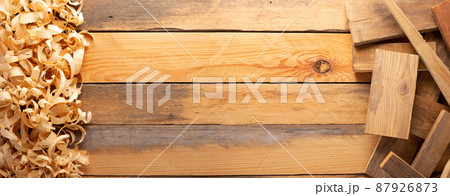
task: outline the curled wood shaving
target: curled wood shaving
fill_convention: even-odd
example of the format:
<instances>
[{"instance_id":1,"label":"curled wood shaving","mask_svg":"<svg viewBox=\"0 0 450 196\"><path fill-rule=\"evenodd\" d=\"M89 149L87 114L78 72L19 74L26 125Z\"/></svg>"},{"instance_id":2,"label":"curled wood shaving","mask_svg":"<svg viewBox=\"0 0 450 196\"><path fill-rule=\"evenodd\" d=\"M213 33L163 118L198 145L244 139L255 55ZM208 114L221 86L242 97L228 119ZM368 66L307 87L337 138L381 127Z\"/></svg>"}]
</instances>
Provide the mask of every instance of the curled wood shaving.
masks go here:
<instances>
[{"instance_id":1,"label":"curled wood shaving","mask_svg":"<svg viewBox=\"0 0 450 196\"><path fill-rule=\"evenodd\" d=\"M91 112L83 112L80 108L82 103L77 99L81 92L81 81L80 73L85 48L89 45L85 38L92 38L90 34L84 31L78 33L74 27L84 22L81 10L84 2L72 0L0 0L0 118L0 177L79 177L83 174L80 167L89 163L86 151L78 149L77 144L83 141L86 132L80 124L88 123L91 118ZM76 138L76 132L79 132L80 138Z\"/></svg>"}]
</instances>

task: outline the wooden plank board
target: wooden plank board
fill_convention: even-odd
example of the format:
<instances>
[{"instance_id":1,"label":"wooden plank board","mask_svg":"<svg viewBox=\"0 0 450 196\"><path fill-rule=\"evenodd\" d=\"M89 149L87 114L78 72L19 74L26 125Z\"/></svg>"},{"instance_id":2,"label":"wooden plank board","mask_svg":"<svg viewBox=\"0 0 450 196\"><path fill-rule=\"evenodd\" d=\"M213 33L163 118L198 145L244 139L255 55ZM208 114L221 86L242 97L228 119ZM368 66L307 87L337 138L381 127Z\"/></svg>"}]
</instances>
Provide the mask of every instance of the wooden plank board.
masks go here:
<instances>
[{"instance_id":1,"label":"wooden plank board","mask_svg":"<svg viewBox=\"0 0 450 196\"><path fill-rule=\"evenodd\" d=\"M437 103L434 101L430 101L420 96L416 96L414 105L413 110L413 115L411 125L411 133L421 138L425 139L428 135L435 121L439 115L442 110L450 111L450 108L441 104Z\"/></svg>"},{"instance_id":2,"label":"wooden plank board","mask_svg":"<svg viewBox=\"0 0 450 196\"><path fill-rule=\"evenodd\" d=\"M380 167L387 173L391 176L395 178L425 178L425 177L403 160L397 155L395 153L391 152L385 159L381 164Z\"/></svg>"},{"instance_id":3,"label":"wooden plank board","mask_svg":"<svg viewBox=\"0 0 450 196\"><path fill-rule=\"evenodd\" d=\"M316 82L370 82L370 74L354 74L352 67L352 58L351 54L352 42L349 34L288 33L284 34L272 45L252 64L252 63L279 33L173 33L174 37L187 49L188 53L167 33L93 33L96 39L88 48L86 52L81 73L85 82L89 83L114 82L125 82L127 78L145 66L153 68L173 76L166 82L192 82L192 77L221 77L226 81L231 77L237 77L237 82L242 81L241 77L248 77L255 81L260 77L280 76L297 77L299 81L303 81L307 77L313 77ZM327 61L331 67L327 73L317 73L314 68L316 63L323 60ZM192 58L190 54L200 62L198 63Z\"/></svg>"},{"instance_id":4,"label":"wooden plank board","mask_svg":"<svg viewBox=\"0 0 450 196\"><path fill-rule=\"evenodd\" d=\"M179 138L144 174L144 176L196 176L231 175L277 175L308 174L270 135L258 125L192 125ZM364 125L264 125L276 139L312 174L349 174L362 173L365 165L379 137L372 135L363 134ZM88 150L91 164L83 169L86 175L123 175L136 176L164 150L167 146L188 125L86 125L88 136L79 148Z\"/></svg>"},{"instance_id":5,"label":"wooden plank board","mask_svg":"<svg viewBox=\"0 0 450 196\"><path fill-rule=\"evenodd\" d=\"M292 175L288 174L289 175L215 175L217 176L211 175L203 176L199 175L191 176L163 176L147 175L143 175L139 177L141 178L157 178L178 177L201 178L205 177L212 178L225 178L223 177L230 178L310 178L312 177L308 174L296 174ZM368 178L370 177L364 174L316 174L315 173L314 178ZM125 178L136 177L136 175L83 175L83 178Z\"/></svg>"},{"instance_id":6,"label":"wooden plank board","mask_svg":"<svg viewBox=\"0 0 450 196\"><path fill-rule=\"evenodd\" d=\"M356 46L401 37L405 35L400 27L392 16L382 0L368 0L362 1L358 0L354 0L346 3L345 6L353 41ZM429 0L425 1L421 0L395 0L401 8L406 11L407 17L410 18L413 23L420 32L427 32L437 30L437 26L431 12L431 7L442 1L443 0Z\"/></svg>"},{"instance_id":7,"label":"wooden plank board","mask_svg":"<svg viewBox=\"0 0 450 196\"><path fill-rule=\"evenodd\" d=\"M167 0L163 1L151 0L138 0L159 22L162 25L170 31L277 31L281 32L288 27L287 31L316 31L339 32L348 32L348 28L344 5L345 0L338 0L316 1L301 17L297 17L302 11L311 1L309 0L300 0L280 1L252 0L226 1L210 0L194 1L186 0ZM92 31L164 31L160 25L136 2L116 1L113 3L107 0L84 1L83 11L85 22L82 28Z\"/></svg>"},{"instance_id":8,"label":"wooden plank board","mask_svg":"<svg viewBox=\"0 0 450 196\"><path fill-rule=\"evenodd\" d=\"M377 144L365 169L365 173L371 177L382 178L387 178L392 177L381 168L380 169L380 165L386 157L391 151L395 153L408 163L412 162L421 142L420 138L414 135L410 135L409 139L407 140L389 137L384 136L380 137L380 138Z\"/></svg>"},{"instance_id":9,"label":"wooden plank board","mask_svg":"<svg viewBox=\"0 0 450 196\"><path fill-rule=\"evenodd\" d=\"M418 61L419 59L417 55L386 51L377 49L376 54L371 86L365 133L368 133L407 139L409 135L416 85Z\"/></svg>"},{"instance_id":10,"label":"wooden plank board","mask_svg":"<svg viewBox=\"0 0 450 196\"><path fill-rule=\"evenodd\" d=\"M143 102L144 110L136 109L135 94L136 85L132 85L133 93L133 105L126 105L126 84L84 84L80 98L83 102L82 110L93 111L92 124L189 124L198 116L198 120L194 124L256 124L252 116L264 124L363 124L366 118L369 90L369 84L317 84L317 87L326 103L320 103L310 86L304 86L311 93L312 99L304 99L303 103L295 103L301 88L305 84L288 84L287 103L280 103L280 84L263 83L258 90L267 103L257 100L245 84L236 84L236 103L230 103L229 95L230 91L228 83L223 85L223 98L206 98L202 93L207 92L216 92L216 84L200 84L200 103L193 103L193 84L171 84L171 99L159 108L155 106L153 114L146 112L145 102ZM158 100L165 96L167 84L163 84L154 89L154 100ZM247 95L252 96L248 103L242 103ZM147 99L144 94L143 100Z\"/></svg>"},{"instance_id":11,"label":"wooden plank board","mask_svg":"<svg viewBox=\"0 0 450 196\"><path fill-rule=\"evenodd\" d=\"M354 46L352 50L353 62L353 70L358 73L365 73L373 71L373 67L375 60L375 53L376 49L380 49L390 51L412 54L417 54L413 46L409 43L384 43L380 44L369 44L357 47ZM418 70L421 71L427 71L425 65L420 60ZM437 48L434 42L427 42L433 49Z\"/></svg>"},{"instance_id":12,"label":"wooden plank board","mask_svg":"<svg viewBox=\"0 0 450 196\"><path fill-rule=\"evenodd\" d=\"M427 68L447 101L450 103L450 72L448 68L442 61L425 41L414 25L403 12L396 3L391 0L386 0L386 4L390 11L393 15L405 33L419 55L424 62Z\"/></svg>"},{"instance_id":13,"label":"wooden plank board","mask_svg":"<svg viewBox=\"0 0 450 196\"><path fill-rule=\"evenodd\" d=\"M438 163L445 151L450 141L450 113L443 110L438 117L430 132L425 140L425 141L413 162L411 166L413 167L422 174L427 177L430 177Z\"/></svg>"},{"instance_id":14,"label":"wooden plank board","mask_svg":"<svg viewBox=\"0 0 450 196\"><path fill-rule=\"evenodd\" d=\"M432 8L433 15L441 33L446 43L449 50L450 50L450 1L448 0L447 0L437 5Z\"/></svg>"}]
</instances>

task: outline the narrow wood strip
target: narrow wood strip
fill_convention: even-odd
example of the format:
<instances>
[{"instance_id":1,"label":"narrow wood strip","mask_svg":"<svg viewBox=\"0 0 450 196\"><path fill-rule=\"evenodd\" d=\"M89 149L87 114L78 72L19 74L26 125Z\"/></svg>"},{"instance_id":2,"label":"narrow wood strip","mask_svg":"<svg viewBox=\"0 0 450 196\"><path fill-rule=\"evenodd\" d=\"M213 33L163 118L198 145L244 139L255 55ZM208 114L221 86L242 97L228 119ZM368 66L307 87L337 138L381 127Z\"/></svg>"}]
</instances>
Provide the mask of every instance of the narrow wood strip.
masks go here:
<instances>
[{"instance_id":1,"label":"narrow wood strip","mask_svg":"<svg viewBox=\"0 0 450 196\"><path fill-rule=\"evenodd\" d=\"M425 139L428 135L435 121L439 115L442 110L450 111L450 108L441 104L437 103L434 101L428 101L427 99L420 96L415 96L415 101L413 109L413 115L411 123L411 128L410 132L415 135L421 138Z\"/></svg>"},{"instance_id":2,"label":"narrow wood strip","mask_svg":"<svg viewBox=\"0 0 450 196\"><path fill-rule=\"evenodd\" d=\"M88 48L86 52L81 73L85 82L90 83L115 82L126 82L126 79L142 68L147 66L173 76L166 82L192 82L194 77L221 77L225 81L229 81L229 77L236 77L236 82L242 82L242 77L248 77L255 82L259 77L296 77L301 83L307 77L313 77L316 82L370 82L371 74L354 74L352 67L352 42L349 34L285 33L262 54L265 49L280 33L175 33L171 34L180 42L178 43L166 33L94 33L95 39ZM183 49L179 43L185 47L188 52ZM325 61L330 65L319 63ZM318 62L320 67L315 68Z\"/></svg>"},{"instance_id":3,"label":"narrow wood strip","mask_svg":"<svg viewBox=\"0 0 450 196\"><path fill-rule=\"evenodd\" d=\"M316 1L302 16L295 20L303 9L310 3L310 0L277 1L255 0L236 0L228 1L206 0L199 1L181 0L167 0L163 1L153 0L138 0L162 25L170 31L231 31L283 31L289 26L288 31L316 31L339 32L348 32L348 27L343 2L347 0L338 0ZM85 1L83 11L85 22L82 28L93 31L165 31L136 1L131 2L119 1L112 3L107 0L96 0L94 1Z\"/></svg>"},{"instance_id":4,"label":"narrow wood strip","mask_svg":"<svg viewBox=\"0 0 450 196\"><path fill-rule=\"evenodd\" d=\"M422 174L427 177L430 177L438 163L445 151L450 141L450 112L442 111L438 117L420 150L413 162L411 166L413 167Z\"/></svg>"},{"instance_id":5,"label":"narrow wood strip","mask_svg":"<svg viewBox=\"0 0 450 196\"><path fill-rule=\"evenodd\" d=\"M449 50L450 50L450 1L448 0L447 0L437 5L432 8L433 15L441 33L442 34L445 41Z\"/></svg>"},{"instance_id":6,"label":"narrow wood strip","mask_svg":"<svg viewBox=\"0 0 450 196\"><path fill-rule=\"evenodd\" d=\"M363 1L357 0L346 2L345 6L353 41L356 46L401 37L405 35L402 30L388 10L383 1L375 0L367 0ZM431 12L431 7L442 1L443 0L429 0L425 1L421 0L395 0L401 8L406 11L407 17L410 18L413 23L420 32L428 32L436 30L438 29Z\"/></svg>"},{"instance_id":7,"label":"narrow wood strip","mask_svg":"<svg viewBox=\"0 0 450 196\"><path fill-rule=\"evenodd\" d=\"M425 178L425 177L403 160L397 155L395 153L391 152L380 165L381 168L392 177L397 178Z\"/></svg>"},{"instance_id":8,"label":"narrow wood strip","mask_svg":"<svg viewBox=\"0 0 450 196\"><path fill-rule=\"evenodd\" d=\"M386 0L386 4L389 9L405 33L419 55L424 62L427 68L447 101L450 102L450 71L442 61L425 41L414 25L403 12L396 3L391 0Z\"/></svg>"},{"instance_id":9,"label":"narrow wood strip","mask_svg":"<svg viewBox=\"0 0 450 196\"><path fill-rule=\"evenodd\" d=\"M236 103L231 103L229 97L230 92L228 83L223 85L223 98L206 98L203 94L204 92L211 93L216 92L216 84L200 84L200 103L193 103L193 84L170 84L172 98L159 108L155 103L165 96L166 89L169 84L162 84L154 90L154 101L153 114L147 112L147 97L145 92L143 98L143 110L136 109L136 85L132 85L133 105L126 105L126 84L85 84L80 98L83 102L82 108L93 113L92 124L190 124L198 115L199 117L193 124L257 124L253 117L264 124L363 124L365 120L369 90L369 84L317 84L317 88L322 96L325 103L321 103L309 84L288 84L287 103L281 103L280 98L280 84L265 83L260 86L259 91L264 100L257 101L255 97L245 84L236 84ZM303 85L311 95L311 99L306 98L302 102L296 102L299 92ZM244 103L247 95L251 98L248 103ZM144 93L148 86L144 85Z\"/></svg>"},{"instance_id":10,"label":"narrow wood strip","mask_svg":"<svg viewBox=\"0 0 450 196\"><path fill-rule=\"evenodd\" d=\"M156 176L152 175L148 176L140 176L140 178L201 178L205 177L212 178L225 178L223 177L230 178L310 178L312 177L308 174L300 174L296 175L215 175L217 176L211 175L201 176L197 175L191 176L182 175L176 176ZM316 174L315 173L314 178L368 178L370 177L364 174ZM137 176L129 175L83 175L83 178L132 178Z\"/></svg>"},{"instance_id":11,"label":"narrow wood strip","mask_svg":"<svg viewBox=\"0 0 450 196\"><path fill-rule=\"evenodd\" d=\"M450 160L449 160L446 165L441 175L441 178L450 178Z\"/></svg>"},{"instance_id":12,"label":"narrow wood strip","mask_svg":"<svg viewBox=\"0 0 450 196\"><path fill-rule=\"evenodd\" d=\"M362 73L372 72L375 61L375 53L376 49L380 49L384 50L404 53L413 54L417 54L413 46L409 43L384 43L380 44L369 44L357 47L354 46L352 51L353 59L353 69L355 72ZM420 60L418 70L421 71L427 71L425 65ZM435 51L437 45L433 42L427 42Z\"/></svg>"},{"instance_id":13,"label":"narrow wood strip","mask_svg":"<svg viewBox=\"0 0 450 196\"><path fill-rule=\"evenodd\" d=\"M254 175L298 175L307 173L279 144L258 125L192 125L163 155L145 172L143 176L175 176ZM266 129L312 174L349 174L362 173L365 165L379 137L377 136L362 134L364 125L266 125ZM86 175L123 175L136 176L166 148L168 144L184 130L187 125L87 125L86 128L89 135L80 147L89 151L91 164L82 169Z\"/></svg>"},{"instance_id":14,"label":"narrow wood strip","mask_svg":"<svg viewBox=\"0 0 450 196\"><path fill-rule=\"evenodd\" d=\"M416 85L418 61L419 59L417 55L408 54L388 51L377 49L375 57L375 63L373 72L367 116L365 133L368 133L405 139L409 138L409 133L413 108Z\"/></svg>"}]
</instances>

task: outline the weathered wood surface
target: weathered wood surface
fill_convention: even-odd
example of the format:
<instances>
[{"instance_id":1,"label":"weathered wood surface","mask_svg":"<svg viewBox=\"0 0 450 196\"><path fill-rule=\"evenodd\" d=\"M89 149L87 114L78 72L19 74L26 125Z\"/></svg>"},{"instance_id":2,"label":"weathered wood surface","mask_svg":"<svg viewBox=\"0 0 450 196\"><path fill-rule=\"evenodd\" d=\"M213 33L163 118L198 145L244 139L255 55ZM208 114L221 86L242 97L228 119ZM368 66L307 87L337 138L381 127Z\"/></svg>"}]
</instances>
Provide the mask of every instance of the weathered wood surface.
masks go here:
<instances>
[{"instance_id":1,"label":"weathered wood surface","mask_svg":"<svg viewBox=\"0 0 450 196\"><path fill-rule=\"evenodd\" d=\"M241 77L248 77L255 81L260 77L282 76L293 77L298 77L298 81L304 81L305 77L313 77L316 82L370 82L370 74L354 74L352 67L352 42L349 34L285 33L259 57L264 50L278 34L274 33L174 33L173 36L186 48L187 52L170 36L166 33L95 33L95 40L88 48L86 52L81 73L84 81L88 83L115 82L125 82L127 78L142 68L147 66L173 76L166 82L192 82L192 77L221 77L226 81L231 77L237 77L237 82L242 81ZM327 61L331 67L329 71L320 74L314 70L316 63L322 60Z\"/></svg>"},{"instance_id":2,"label":"weathered wood surface","mask_svg":"<svg viewBox=\"0 0 450 196\"><path fill-rule=\"evenodd\" d=\"M159 108L155 105L153 114L147 113L146 101L143 102L144 110L140 110L136 108L135 94L136 84L133 85L133 105L126 105L126 84L84 84L80 98L83 102L82 108L93 113L92 124L189 124L198 116L200 117L193 124L257 124L252 115L263 124L360 124L365 123L369 91L369 84L316 84L325 102L321 104L309 84L289 84L287 94L287 103L280 103L280 84L265 83L260 86L259 91L266 102L258 101L245 84L236 84L236 103L229 103L229 84L223 84L223 98L206 98L202 93L207 92L216 92L216 84L200 84L200 103L193 103L193 84L171 84L171 99ZM303 85L307 87L313 99L304 99L304 103L295 103L299 93ZM167 84L162 84L154 90L154 102L164 97ZM248 103L242 103L247 95L252 96ZM148 99L144 95L143 100Z\"/></svg>"},{"instance_id":3,"label":"weathered wood surface","mask_svg":"<svg viewBox=\"0 0 450 196\"><path fill-rule=\"evenodd\" d=\"M439 115L437 119L416 157L411 165L413 167L422 174L427 177L430 177L442 156L447 148L450 141L450 113L443 110Z\"/></svg>"},{"instance_id":4,"label":"weathered wood surface","mask_svg":"<svg viewBox=\"0 0 450 196\"><path fill-rule=\"evenodd\" d=\"M448 0L447 0L437 5L432 8L433 15L441 33L446 43L449 50L450 52L450 1Z\"/></svg>"},{"instance_id":5,"label":"weathered wood surface","mask_svg":"<svg viewBox=\"0 0 450 196\"><path fill-rule=\"evenodd\" d=\"M423 175L412 167L410 165L397 155L395 153L391 152L380 165L381 168L392 177L397 178L426 178Z\"/></svg>"},{"instance_id":6,"label":"weathered wood surface","mask_svg":"<svg viewBox=\"0 0 450 196\"><path fill-rule=\"evenodd\" d=\"M441 91L448 103L450 103L450 73L449 69L437 55L429 45L427 45L425 41L414 25L411 21L394 1L390 0L386 0L385 2L390 11L414 47L416 51L424 62L427 68Z\"/></svg>"},{"instance_id":7,"label":"weathered wood surface","mask_svg":"<svg viewBox=\"0 0 450 196\"><path fill-rule=\"evenodd\" d=\"M358 46L361 45L405 36L402 30L386 6L383 0L366 0L362 1L358 0L354 0L346 3L345 7L349 23L351 33L354 44ZM396 0L400 8L405 11L406 15L421 32L428 32L437 30L437 26L435 22L430 8L443 0Z\"/></svg>"},{"instance_id":8,"label":"weathered wood surface","mask_svg":"<svg viewBox=\"0 0 450 196\"><path fill-rule=\"evenodd\" d=\"M352 51L353 61L353 70L358 73L363 73L372 72L375 61L375 53L376 49L380 49L384 50L404 53L413 54L417 54L413 47L410 43L383 43L379 44L369 44L357 47L353 47ZM421 71L427 71L426 67L420 59L418 70ZM428 43L435 50L436 45L433 41Z\"/></svg>"},{"instance_id":9,"label":"weathered wood surface","mask_svg":"<svg viewBox=\"0 0 450 196\"><path fill-rule=\"evenodd\" d=\"M163 1L153 0L139 0L140 3L158 20L160 24L156 21L135 1L90 0L85 1L83 12L85 19L85 23L82 28L92 31L164 31L161 24L170 31L278 31L288 30L289 31L305 31L348 32L347 18L344 9L344 2L347 0L317 0L301 17L297 17L312 0L298 0L284 1L274 0L270 1L264 0L234 0L230 1L210 0L195 1L185 0L167 0Z\"/></svg>"},{"instance_id":10,"label":"weathered wood surface","mask_svg":"<svg viewBox=\"0 0 450 196\"><path fill-rule=\"evenodd\" d=\"M376 51L374 67L370 91L369 104L368 108L365 133L368 133L405 139L409 138L409 132L410 128L415 94L419 57L414 55L377 49Z\"/></svg>"},{"instance_id":11,"label":"weathered wood surface","mask_svg":"<svg viewBox=\"0 0 450 196\"><path fill-rule=\"evenodd\" d=\"M157 161L142 175L147 176L177 176L244 175L277 175L308 174L305 170L259 125L192 125ZM264 125L276 139L312 174L347 174L362 173L364 168L377 141L379 136L363 134L364 125ZM86 125L88 135L80 147L89 151L91 164L84 168L86 175L123 175L138 176L162 151L188 125Z\"/></svg>"}]
</instances>

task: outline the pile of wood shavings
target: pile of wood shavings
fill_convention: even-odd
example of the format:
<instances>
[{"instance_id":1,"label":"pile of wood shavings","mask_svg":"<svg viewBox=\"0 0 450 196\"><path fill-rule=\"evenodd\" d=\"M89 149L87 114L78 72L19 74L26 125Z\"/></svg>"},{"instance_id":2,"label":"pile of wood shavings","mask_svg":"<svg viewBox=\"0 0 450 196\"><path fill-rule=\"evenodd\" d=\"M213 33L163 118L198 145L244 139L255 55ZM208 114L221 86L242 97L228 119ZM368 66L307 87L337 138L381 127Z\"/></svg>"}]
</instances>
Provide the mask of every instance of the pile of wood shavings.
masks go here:
<instances>
[{"instance_id":1,"label":"pile of wood shavings","mask_svg":"<svg viewBox=\"0 0 450 196\"><path fill-rule=\"evenodd\" d=\"M78 168L89 163L86 151L77 149L77 144L83 141L85 130L79 125L90 122L91 116L90 112L83 112L80 108L82 103L77 99L81 91L81 83L79 74L85 49L88 45L86 38L93 38L86 32L77 33L75 26L79 25L84 21L81 12L82 2L67 0L0 0L0 16L1 20L0 33L0 159L0 177L79 177L84 173ZM80 138L75 138L76 132L82 133Z\"/></svg>"}]
</instances>

